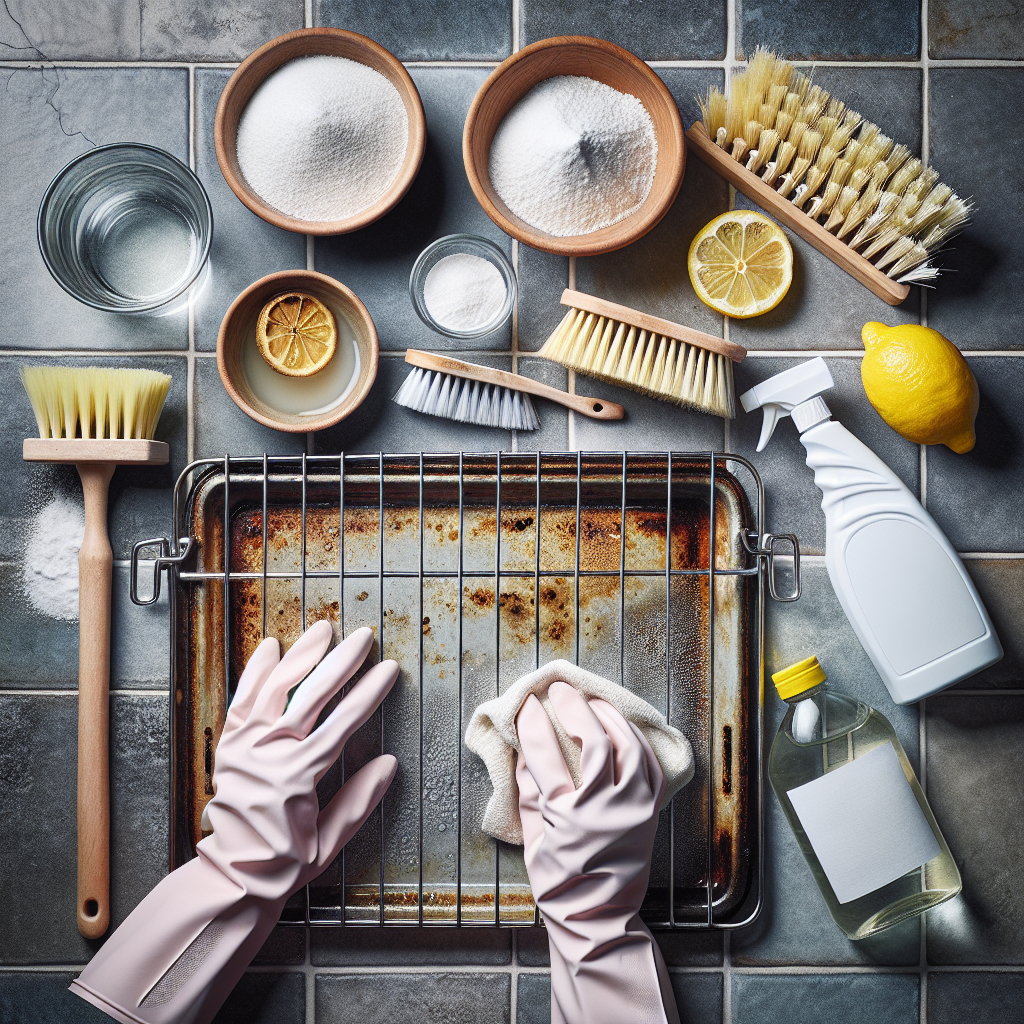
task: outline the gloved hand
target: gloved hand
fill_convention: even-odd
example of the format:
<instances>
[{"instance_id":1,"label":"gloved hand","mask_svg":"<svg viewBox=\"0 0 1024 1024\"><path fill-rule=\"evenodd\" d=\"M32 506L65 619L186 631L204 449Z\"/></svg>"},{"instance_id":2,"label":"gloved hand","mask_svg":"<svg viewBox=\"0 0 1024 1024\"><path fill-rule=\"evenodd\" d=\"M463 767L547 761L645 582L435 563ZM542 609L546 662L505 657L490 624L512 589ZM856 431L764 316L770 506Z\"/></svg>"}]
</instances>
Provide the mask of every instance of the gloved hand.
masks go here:
<instances>
[{"instance_id":1,"label":"gloved hand","mask_svg":"<svg viewBox=\"0 0 1024 1024\"><path fill-rule=\"evenodd\" d=\"M398 664L390 660L371 667L320 726L313 728L326 703L351 678L364 661L373 641L371 629L357 630L321 661L333 635L329 622L320 622L309 628L281 659L277 639L266 638L252 655L237 687L215 755L214 781L217 792L207 807L214 832L196 846L198 857L169 875L139 904L72 984L70 989L117 1020L137 1024L204 1024L211 1020L277 922L288 897L320 874L332 861L377 805L395 775L398 763L390 754L373 759L350 779L323 810L319 809L315 785L340 754L349 737L370 717L397 679ZM301 682L289 703L288 692Z\"/></svg>"},{"instance_id":2,"label":"gloved hand","mask_svg":"<svg viewBox=\"0 0 1024 1024\"><path fill-rule=\"evenodd\" d=\"M599 699L585 700L572 686L556 680L548 690L550 702L564 730L581 744L580 788L576 790L551 723L539 700L533 694L524 702L516 721L522 751L516 762L525 862L533 893L547 925L551 958L552 1023L560 1024L679 1024L669 977L657 945L638 915L648 884L651 856L658 822L657 809L665 788L664 775L647 741L611 704Z\"/></svg>"}]
</instances>

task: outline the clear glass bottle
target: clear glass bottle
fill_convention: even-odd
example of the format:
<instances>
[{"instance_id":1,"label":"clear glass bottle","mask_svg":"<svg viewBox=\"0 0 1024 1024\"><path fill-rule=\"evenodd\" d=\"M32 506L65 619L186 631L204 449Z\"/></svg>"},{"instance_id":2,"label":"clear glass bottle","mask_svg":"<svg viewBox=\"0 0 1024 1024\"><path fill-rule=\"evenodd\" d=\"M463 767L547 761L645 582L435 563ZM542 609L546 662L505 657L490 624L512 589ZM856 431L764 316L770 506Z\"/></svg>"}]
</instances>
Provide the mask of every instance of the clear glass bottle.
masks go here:
<instances>
[{"instance_id":1,"label":"clear glass bottle","mask_svg":"<svg viewBox=\"0 0 1024 1024\"><path fill-rule=\"evenodd\" d=\"M850 939L863 939L947 900L961 892L961 877L906 754L889 721L877 710L854 699L827 690L825 673L814 656L772 675L780 696L790 705L771 749L768 776L833 918Z\"/></svg>"}]
</instances>

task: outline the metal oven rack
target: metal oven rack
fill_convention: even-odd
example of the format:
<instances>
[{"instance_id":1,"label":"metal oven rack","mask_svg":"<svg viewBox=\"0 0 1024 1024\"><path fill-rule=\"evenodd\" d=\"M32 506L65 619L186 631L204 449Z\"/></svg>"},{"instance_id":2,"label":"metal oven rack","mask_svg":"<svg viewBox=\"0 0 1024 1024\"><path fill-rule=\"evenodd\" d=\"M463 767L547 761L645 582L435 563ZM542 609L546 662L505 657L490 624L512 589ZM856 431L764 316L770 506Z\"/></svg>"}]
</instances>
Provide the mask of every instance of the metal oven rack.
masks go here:
<instances>
[{"instance_id":1,"label":"metal oven rack","mask_svg":"<svg viewBox=\"0 0 1024 1024\"><path fill-rule=\"evenodd\" d=\"M383 803L326 874L290 901L282 920L311 925L527 925L539 923L519 849L496 843L477 828L489 787L485 771L461 741L473 708L551 657L565 657L639 691L690 736L698 774L662 814L644 917L653 928L734 928L751 922L760 909L763 884L762 785L762 647L764 590L780 601L799 597L799 553L795 536L764 533L764 491L758 474L744 458L726 453L574 453L232 457L194 462L178 477L173 496L173 538L139 541L132 552L131 597L139 605L157 601L164 568L171 582L171 867L193 857L224 711L247 656L264 635L277 635L285 646L318 617L332 619L337 637L366 624L376 632L376 657L395 657L403 668L399 684L321 785L331 790L368 758L386 749L399 757L400 774ZM776 591L774 558L792 554L794 591L785 597ZM150 595L139 595L139 575L155 547Z\"/></svg>"}]
</instances>

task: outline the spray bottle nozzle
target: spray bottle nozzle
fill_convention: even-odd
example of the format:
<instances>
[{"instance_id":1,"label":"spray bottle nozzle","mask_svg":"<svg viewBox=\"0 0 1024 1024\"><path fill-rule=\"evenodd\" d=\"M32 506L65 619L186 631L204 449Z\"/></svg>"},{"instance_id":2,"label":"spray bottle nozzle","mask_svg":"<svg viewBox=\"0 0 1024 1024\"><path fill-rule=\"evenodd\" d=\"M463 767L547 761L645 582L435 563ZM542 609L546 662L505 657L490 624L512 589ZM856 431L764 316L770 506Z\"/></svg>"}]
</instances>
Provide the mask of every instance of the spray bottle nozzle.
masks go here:
<instances>
[{"instance_id":1,"label":"spray bottle nozzle","mask_svg":"<svg viewBox=\"0 0 1024 1024\"><path fill-rule=\"evenodd\" d=\"M739 396L744 411L750 412L758 408L764 408L764 418L757 451L762 451L768 443L779 419L790 414L796 406L813 398L834 385L834 381L826 364L820 356L775 375Z\"/></svg>"}]
</instances>

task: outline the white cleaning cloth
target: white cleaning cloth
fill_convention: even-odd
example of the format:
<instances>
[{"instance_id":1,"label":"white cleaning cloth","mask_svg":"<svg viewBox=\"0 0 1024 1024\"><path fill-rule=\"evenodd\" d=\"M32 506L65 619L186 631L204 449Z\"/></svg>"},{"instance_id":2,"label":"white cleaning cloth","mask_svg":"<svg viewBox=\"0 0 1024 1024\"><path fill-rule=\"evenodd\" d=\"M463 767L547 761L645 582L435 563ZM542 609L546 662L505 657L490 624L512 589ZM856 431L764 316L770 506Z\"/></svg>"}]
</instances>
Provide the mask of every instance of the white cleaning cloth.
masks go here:
<instances>
[{"instance_id":1,"label":"white cleaning cloth","mask_svg":"<svg viewBox=\"0 0 1024 1024\"><path fill-rule=\"evenodd\" d=\"M485 832L505 842L522 846L523 834L519 811L519 793L516 778L516 755L520 748L515 721L523 703L530 694L536 694L552 723L575 784L580 785L580 750L575 741L567 735L551 707L547 693L552 681L561 680L574 687L585 697L601 698L611 704L644 735L657 757L667 781L667 790L661 806L666 806L674 794L691 780L695 767L690 743L680 731L670 726L663 715L643 699L620 685L577 667L564 660L555 660L517 681L505 694L478 706L466 731L466 746L484 760L494 791L485 810L482 827Z\"/></svg>"}]
</instances>

